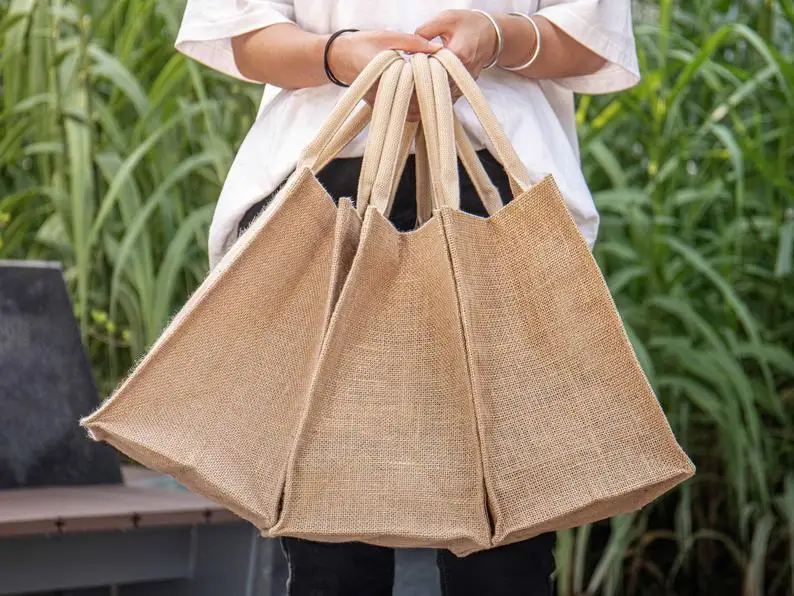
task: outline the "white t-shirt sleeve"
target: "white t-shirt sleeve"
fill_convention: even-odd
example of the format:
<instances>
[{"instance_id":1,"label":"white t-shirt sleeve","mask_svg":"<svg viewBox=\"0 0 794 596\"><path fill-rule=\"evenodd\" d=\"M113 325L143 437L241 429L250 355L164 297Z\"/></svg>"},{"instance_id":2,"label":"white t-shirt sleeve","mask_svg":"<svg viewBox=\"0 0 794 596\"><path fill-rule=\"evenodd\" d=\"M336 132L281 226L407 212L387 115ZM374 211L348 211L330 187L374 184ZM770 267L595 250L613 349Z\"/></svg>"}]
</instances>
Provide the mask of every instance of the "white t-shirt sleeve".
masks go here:
<instances>
[{"instance_id":1,"label":"white t-shirt sleeve","mask_svg":"<svg viewBox=\"0 0 794 596\"><path fill-rule=\"evenodd\" d=\"M188 0L175 44L176 50L214 69L242 80L249 81L239 71L234 60L231 43L232 37L275 24L295 22L293 0Z\"/></svg>"},{"instance_id":2,"label":"white t-shirt sleeve","mask_svg":"<svg viewBox=\"0 0 794 596\"><path fill-rule=\"evenodd\" d=\"M577 41L605 59L606 63L597 72L586 75L554 79L558 84L575 92L593 94L615 92L633 86L640 80L640 76L633 31L630 0L540 0L539 9L535 14L544 17Z\"/></svg>"}]
</instances>

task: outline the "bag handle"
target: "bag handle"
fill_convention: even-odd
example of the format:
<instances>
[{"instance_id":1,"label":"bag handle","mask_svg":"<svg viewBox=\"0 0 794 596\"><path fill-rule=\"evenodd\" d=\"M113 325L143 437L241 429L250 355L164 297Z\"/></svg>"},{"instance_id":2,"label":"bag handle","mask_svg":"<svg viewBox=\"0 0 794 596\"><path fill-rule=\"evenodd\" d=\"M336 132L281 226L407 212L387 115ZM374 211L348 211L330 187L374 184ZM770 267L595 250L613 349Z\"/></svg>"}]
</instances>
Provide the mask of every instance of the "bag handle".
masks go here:
<instances>
[{"instance_id":1,"label":"bag handle","mask_svg":"<svg viewBox=\"0 0 794 596\"><path fill-rule=\"evenodd\" d=\"M440 208L445 205L458 209L460 201L459 183L452 116L452 103L448 82L445 89L442 84L435 84L433 79L439 79L438 75L433 76L433 68L438 69L441 63L435 62L438 66L425 55L416 53L411 59L416 85L416 91L419 104L429 162L430 179L432 190L433 208Z\"/></svg>"},{"instance_id":2,"label":"bag handle","mask_svg":"<svg viewBox=\"0 0 794 596\"><path fill-rule=\"evenodd\" d=\"M432 59L441 63L444 67L448 75L456 84L469 103L472 109L479 120L496 153L496 156L510 178L511 184L519 190L519 194L529 189L533 183L533 178L530 174L507 137L478 85L466 68L454 53L446 49L441 49L433 55Z\"/></svg>"},{"instance_id":3,"label":"bag handle","mask_svg":"<svg viewBox=\"0 0 794 596\"><path fill-rule=\"evenodd\" d=\"M419 227L432 216L434 201L430 194L434 192L431 181L429 159L425 135L424 128L420 123L415 140L415 159L416 181L417 205L415 226Z\"/></svg>"},{"instance_id":4,"label":"bag handle","mask_svg":"<svg viewBox=\"0 0 794 596\"><path fill-rule=\"evenodd\" d=\"M429 159L424 127L428 124L434 129L435 118L427 116L428 108L431 112L435 106L431 99L433 79L430 69L435 68L440 93L449 95L448 79L443 68L439 66L431 67L426 56L422 55L411 60L410 71L406 67L403 73L402 87L396 94L387 135L388 143L384 148L377 176L377 190L372 194L380 199L376 207L385 215L389 214L398 182L410 148L410 142L417 128L405 123L410 97L410 76L418 77L414 82L416 86L425 86L416 92L425 106L424 125L418 131L416 142L417 193L417 226L429 219L432 213L433 203L440 204L433 196L438 195L440 187L435 187L431 181ZM454 127L446 129L451 131L454 143L449 156L455 163L453 178L457 182L457 164L454 147L458 148L462 162L483 201L485 207L489 214L493 214L503 205L499 192L489 178L467 135L451 109L451 98L445 104L450 107L449 114ZM397 139L401 139L399 152L395 151ZM435 139L438 133L431 133L431 139Z\"/></svg>"},{"instance_id":5,"label":"bag handle","mask_svg":"<svg viewBox=\"0 0 794 596\"><path fill-rule=\"evenodd\" d=\"M500 194L489 178L456 114L454 120L456 145L458 150L458 155L489 215L495 213L503 204ZM424 168L428 159L423 130L417 123L407 123L397 171L403 173L415 136L417 143L415 154L417 174L417 194L421 197L431 190L428 171ZM320 171L349 143L359 135L371 120L372 110L370 104L365 104L352 115L339 130L318 160L315 170ZM417 215L416 226L420 225L429 219L432 213L432 203L428 201L419 201L417 205ZM398 177L392 187L389 200L389 207L393 202L397 191ZM419 149L419 139L421 134L423 149Z\"/></svg>"},{"instance_id":6,"label":"bag handle","mask_svg":"<svg viewBox=\"0 0 794 596\"><path fill-rule=\"evenodd\" d=\"M417 129L416 123L409 126L406 120L414 87L414 75L410 62L405 61L402 66L398 89L395 95L390 116L386 137L372 195L374 207L384 215L388 217L407 156L409 150ZM417 194L416 198L418 205L424 198Z\"/></svg>"},{"instance_id":7,"label":"bag handle","mask_svg":"<svg viewBox=\"0 0 794 596\"><path fill-rule=\"evenodd\" d=\"M437 165L432 172L442 179L450 180L450 171L456 167L455 161L449 154L448 128L455 127L450 115L452 111L449 95L443 88L442 82L451 77L468 101L479 120L509 178L514 196L531 187L532 179L502 129L477 84L457 57L448 50L442 49L429 58L433 74L436 126L440 136L430 149L430 154L436 153ZM446 196L444 203L454 208L459 208L459 198ZM445 186L450 190L456 187Z\"/></svg>"},{"instance_id":8,"label":"bag handle","mask_svg":"<svg viewBox=\"0 0 794 596\"><path fill-rule=\"evenodd\" d=\"M402 131L397 161L392 165L386 165L393 159L388 157L384 164L388 168L381 176L377 193L387 201L379 203L382 214L389 215L398 184L417 131L424 142L424 135L416 123L405 123L412 82L413 70L402 72L405 61L397 55L402 63L398 63L392 54L384 69L381 64L375 69L372 64L392 52L384 52L373 60L354 83L357 88L360 78L371 77L370 73L381 71L378 95L381 99L374 109L365 104L342 123L325 143L316 159L313 170L318 172L331 160L372 121L360 177L357 204L362 215L370 199L374 182L382 169L378 167L386 138L391 139L391 149L401 127ZM461 160L489 214L495 213L502 205L501 197L485 171L464 129L453 112L455 144ZM424 167L428 159L426 144L417 142L416 156L417 178L417 224L427 221L432 212L432 202L423 200L430 197L423 187L431 191L432 186L429 182L429 167ZM395 102L400 97L397 121L387 124L387 111ZM398 69L404 79L398 95L394 80ZM326 122L334 121L339 109L339 104ZM313 149L308 146L303 155L308 155ZM385 76L391 67L395 70L389 77ZM342 104L349 95L345 94L339 103ZM316 139L321 137L322 129ZM385 172L391 171L391 177Z\"/></svg>"},{"instance_id":9,"label":"bag handle","mask_svg":"<svg viewBox=\"0 0 794 596\"><path fill-rule=\"evenodd\" d=\"M388 217L411 143L418 131L421 140L423 134L416 124L408 124L406 120L410 102L414 89L414 69L412 63L406 62L403 66L398 89L391 101L393 106L384 143L382 147L381 157L372 194L374 207L384 215ZM432 188L427 163L428 159L426 145L419 141L416 152L417 182L416 195L417 215L432 211Z\"/></svg>"},{"instance_id":10,"label":"bag handle","mask_svg":"<svg viewBox=\"0 0 794 596\"><path fill-rule=\"evenodd\" d=\"M369 104L365 103L346 120L344 125L340 128L318 157L314 169L315 173L324 169L342 150L347 145L355 139L367 126L370 122L372 117L372 108Z\"/></svg>"},{"instance_id":11,"label":"bag handle","mask_svg":"<svg viewBox=\"0 0 794 596\"><path fill-rule=\"evenodd\" d=\"M344 124L358 104L375 84L387 68L397 60L404 61L401 56L396 50L387 50L376 55L353 82L346 92L342 95L329 116L320 128L314 138L305 148L298 160L297 170L308 167L315 173L318 171L317 165L327 158L326 147L333 142L336 134Z\"/></svg>"},{"instance_id":12,"label":"bag handle","mask_svg":"<svg viewBox=\"0 0 794 596\"><path fill-rule=\"evenodd\" d=\"M493 183L488 175L460 121L453 111L453 121L458 157L461 161L481 200L488 214L493 216L504 204L499 191Z\"/></svg>"},{"instance_id":13,"label":"bag handle","mask_svg":"<svg viewBox=\"0 0 794 596\"><path fill-rule=\"evenodd\" d=\"M393 122L394 112L403 106L406 115L413 86L412 72L406 68L407 63L401 59L390 64L380 78L370 128L359 174L356 201L356 209L362 218L373 196L373 191L380 193L384 192L383 184L376 191L375 186L384 168L394 168L403 134L402 126L396 131Z\"/></svg>"},{"instance_id":14,"label":"bag handle","mask_svg":"<svg viewBox=\"0 0 794 596\"><path fill-rule=\"evenodd\" d=\"M485 208L488 215L494 215L504 204L499 191L489 177L458 117L453 111L455 138L458 156ZM417 176L417 193L420 188L427 189L421 192L432 192L430 178L427 150L423 132L421 129L417 134L416 164ZM418 207L416 225L419 226L430 218L432 214L432 202L423 200L422 204L423 210ZM420 142L422 147L420 151Z\"/></svg>"}]
</instances>

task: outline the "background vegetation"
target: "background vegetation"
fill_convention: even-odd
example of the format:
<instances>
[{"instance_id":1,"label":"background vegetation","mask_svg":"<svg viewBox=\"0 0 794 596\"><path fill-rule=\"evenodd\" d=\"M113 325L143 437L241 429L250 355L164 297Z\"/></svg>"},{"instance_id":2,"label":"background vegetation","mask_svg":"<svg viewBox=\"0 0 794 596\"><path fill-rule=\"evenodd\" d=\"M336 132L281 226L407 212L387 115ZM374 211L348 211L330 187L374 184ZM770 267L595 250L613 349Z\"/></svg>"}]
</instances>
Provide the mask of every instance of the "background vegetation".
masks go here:
<instances>
[{"instance_id":1,"label":"background vegetation","mask_svg":"<svg viewBox=\"0 0 794 596\"><path fill-rule=\"evenodd\" d=\"M641 513L560 534L558 588L560 595L601 594L794 594L794 271L794 6L791 1L663 1L635 7L643 83L616 96L579 98L578 111L584 165L604 218L597 254L638 351L676 431L700 469L697 478ZM207 273L206 238L214 203L233 155L255 114L261 89L224 78L176 54L172 47L184 4L166 0L0 0L0 258L61 260L100 389L106 394Z\"/></svg>"}]
</instances>

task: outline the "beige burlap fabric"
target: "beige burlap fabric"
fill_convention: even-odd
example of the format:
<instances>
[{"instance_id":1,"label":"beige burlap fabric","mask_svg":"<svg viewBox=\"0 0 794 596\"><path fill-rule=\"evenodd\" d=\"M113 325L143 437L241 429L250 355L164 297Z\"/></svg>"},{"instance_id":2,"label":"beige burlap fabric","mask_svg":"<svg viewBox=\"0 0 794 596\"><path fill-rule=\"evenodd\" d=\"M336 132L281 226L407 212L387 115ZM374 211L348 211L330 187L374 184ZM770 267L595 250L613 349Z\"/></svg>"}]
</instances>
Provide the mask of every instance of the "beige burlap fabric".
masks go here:
<instances>
[{"instance_id":1,"label":"beige burlap fabric","mask_svg":"<svg viewBox=\"0 0 794 596\"><path fill-rule=\"evenodd\" d=\"M81 422L96 439L103 440L143 464L169 474L188 487L224 505L264 530L276 522L287 462L328 321L353 259L362 221L349 200L341 199L337 208L313 173L330 159L329 151L340 149L335 134L344 134L344 121L383 71L383 104L389 109L376 125L375 111L367 151L380 155L390 114L389 92L395 93L403 62L395 52L380 54L350 89L307 150L288 184L236 243L178 313L149 352L104 404Z\"/></svg>"},{"instance_id":2,"label":"beige burlap fabric","mask_svg":"<svg viewBox=\"0 0 794 596\"><path fill-rule=\"evenodd\" d=\"M493 545L516 541L549 530L567 528L638 509L693 474L693 464L678 445L661 408L635 356L602 275L567 210L552 176L529 188L527 174L465 69L451 53L441 51L437 56L467 96L517 185L525 189L497 214L487 219L473 217L448 206L440 210L455 277L479 428L489 507L494 527ZM451 127L451 110L436 96L440 128ZM455 166L438 162L440 171Z\"/></svg>"},{"instance_id":3,"label":"beige burlap fabric","mask_svg":"<svg viewBox=\"0 0 794 596\"><path fill-rule=\"evenodd\" d=\"M359 247L330 323L287 474L282 513L271 534L299 536L328 541L360 540L380 545L446 547L462 553L489 547L490 538L480 457L462 333L456 303L456 292L441 221L435 217L412 232L398 232L382 213L382 205L373 203L366 212ZM397 106L391 123L402 125L405 119Z\"/></svg>"},{"instance_id":4,"label":"beige burlap fabric","mask_svg":"<svg viewBox=\"0 0 794 596\"><path fill-rule=\"evenodd\" d=\"M415 55L408 64L384 53L356 81L303 156L296 175L185 306L146 358L107 403L83 423L99 438L229 507L270 535L289 535L333 542L355 540L390 546L445 547L460 555L635 510L693 474L692 464L678 445L631 348L607 288L551 177L529 176L472 79L454 55L443 49L433 57ZM365 122L365 113L343 121L382 72L356 204L342 199L337 209L312 174ZM503 207L453 115L448 72L473 106L514 189L514 199ZM423 117L418 137L418 229L399 233L388 220L397 179L416 128L404 125L409 98L415 85ZM459 211L458 152L490 214L486 219Z\"/></svg>"},{"instance_id":5,"label":"beige burlap fabric","mask_svg":"<svg viewBox=\"0 0 794 596\"><path fill-rule=\"evenodd\" d=\"M467 72L452 55L441 51L436 58L412 58L430 164L423 172L430 177L434 216L414 232L398 233L373 205L366 213L357 253L329 327L288 471L281 517L271 532L330 541L357 540L389 546L445 546L460 555L637 509L692 474L692 464L677 444L660 407L637 362L600 272L571 218L551 176L534 185ZM485 219L459 211L454 125L446 66L480 117L517 192L512 202Z\"/></svg>"}]
</instances>

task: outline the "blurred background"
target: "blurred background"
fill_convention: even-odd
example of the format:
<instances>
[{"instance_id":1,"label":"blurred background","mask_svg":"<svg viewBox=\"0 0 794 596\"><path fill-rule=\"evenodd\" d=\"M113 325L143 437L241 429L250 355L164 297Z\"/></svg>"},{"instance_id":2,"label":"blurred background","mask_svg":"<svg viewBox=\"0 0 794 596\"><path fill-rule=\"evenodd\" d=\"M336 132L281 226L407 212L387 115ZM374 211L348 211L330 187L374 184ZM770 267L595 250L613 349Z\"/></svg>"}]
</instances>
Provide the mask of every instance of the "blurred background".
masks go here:
<instances>
[{"instance_id":1,"label":"blurred background","mask_svg":"<svg viewBox=\"0 0 794 596\"><path fill-rule=\"evenodd\" d=\"M616 96L578 97L578 115L584 169L603 217L597 256L640 358L680 440L698 466L698 476L642 512L560 534L557 585L559 595L600 594L794 594L794 6L791 0L664 0L633 5L643 82ZM101 395L107 395L135 360L140 357L207 272L207 230L225 173L257 110L262 88L228 79L184 58L172 49L184 2L171 0L0 0L0 259L60 260L75 313Z\"/></svg>"}]
</instances>

